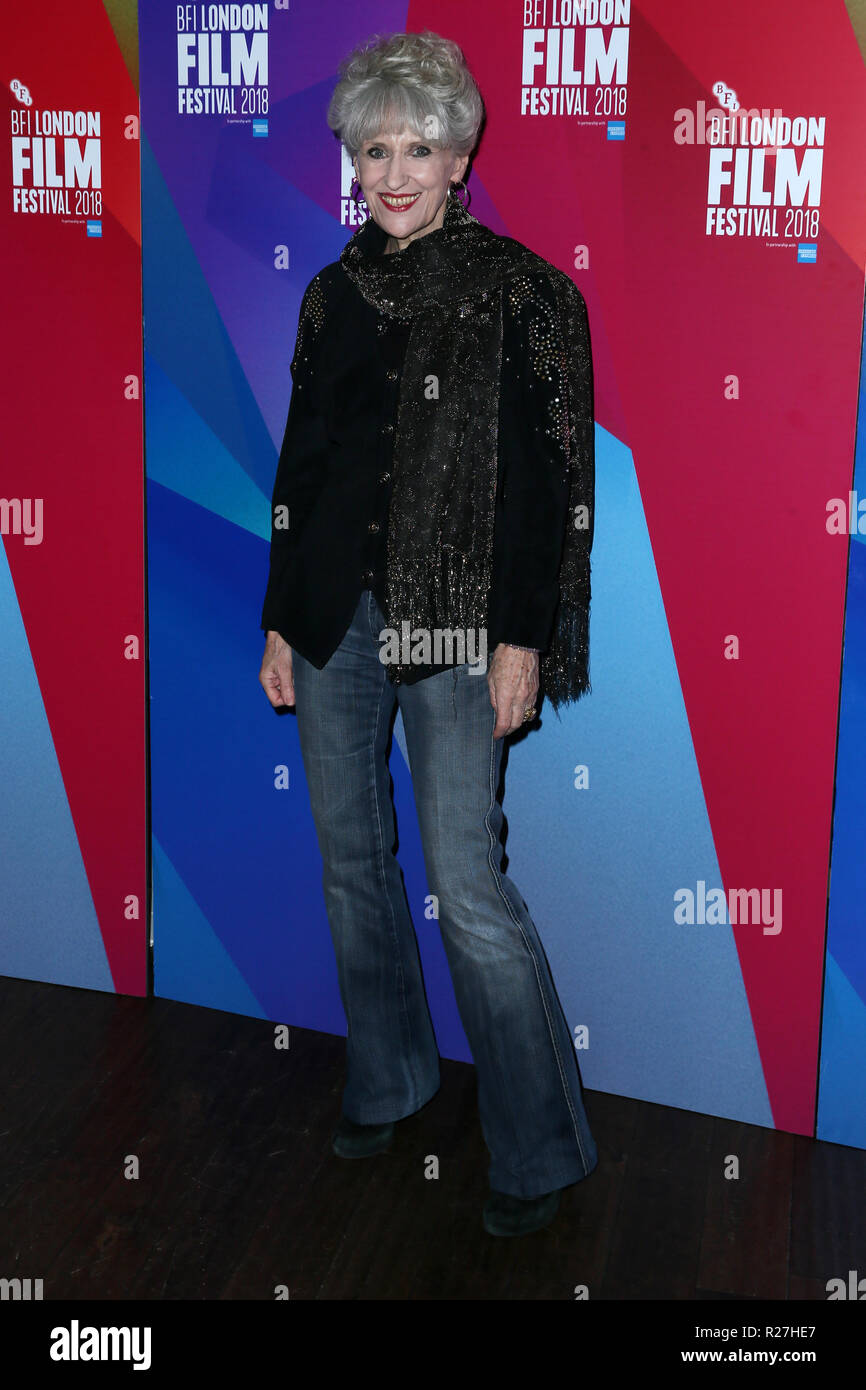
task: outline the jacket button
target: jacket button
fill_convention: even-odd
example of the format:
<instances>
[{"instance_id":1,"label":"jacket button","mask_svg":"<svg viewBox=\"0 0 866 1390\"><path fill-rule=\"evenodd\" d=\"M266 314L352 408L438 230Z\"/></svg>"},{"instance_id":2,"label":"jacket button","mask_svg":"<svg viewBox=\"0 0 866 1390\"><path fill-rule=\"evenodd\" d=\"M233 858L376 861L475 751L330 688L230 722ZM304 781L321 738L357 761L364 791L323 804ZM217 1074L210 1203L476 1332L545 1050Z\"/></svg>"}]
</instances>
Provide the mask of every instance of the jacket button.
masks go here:
<instances>
[{"instance_id":1,"label":"jacket button","mask_svg":"<svg viewBox=\"0 0 866 1390\"><path fill-rule=\"evenodd\" d=\"M379 482L383 484L388 483L391 479L391 473L387 471L380 476Z\"/></svg>"},{"instance_id":2,"label":"jacket button","mask_svg":"<svg viewBox=\"0 0 866 1390\"><path fill-rule=\"evenodd\" d=\"M383 432L387 434L392 433L394 428L393 424L389 422L383 426Z\"/></svg>"},{"instance_id":3,"label":"jacket button","mask_svg":"<svg viewBox=\"0 0 866 1390\"><path fill-rule=\"evenodd\" d=\"M387 373L387 379L392 382L396 380L398 376L398 373L396 369L389 369Z\"/></svg>"},{"instance_id":4,"label":"jacket button","mask_svg":"<svg viewBox=\"0 0 866 1390\"><path fill-rule=\"evenodd\" d=\"M378 533L379 529L379 524L373 520L368 527L368 531L373 534Z\"/></svg>"}]
</instances>

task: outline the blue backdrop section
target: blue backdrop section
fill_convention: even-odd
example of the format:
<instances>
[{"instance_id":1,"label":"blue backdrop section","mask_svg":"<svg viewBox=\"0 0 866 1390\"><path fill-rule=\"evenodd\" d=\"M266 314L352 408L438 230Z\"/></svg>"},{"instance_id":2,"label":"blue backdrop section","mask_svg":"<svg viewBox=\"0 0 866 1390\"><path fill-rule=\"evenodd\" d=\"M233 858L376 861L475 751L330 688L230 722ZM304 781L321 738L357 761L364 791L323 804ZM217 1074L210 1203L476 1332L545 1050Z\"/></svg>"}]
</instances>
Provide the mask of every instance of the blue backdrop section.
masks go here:
<instances>
[{"instance_id":1,"label":"blue backdrop section","mask_svg":"<svg viewBox=\"0 0 866 1390\"><path fill-rule=\"evenodd\" d=\"M828 951L824 987L822 1041L820 1065L817 1138L866 1149L866 1121L863 1116L864 1064L866 1057L866 1002Z\"/></svg>"},{"instance_id":2,"label":"blue backdrop section","mask_svg":"<svg viewBox=\"0 0 866 1390\"><path fill-rule=\"evenodd\" d=\"M292 227L292 275L280 278L283 359L272 350L275 336L265 332L267 369L256 376L263 397L280 403L266 413L280 424L267 435L261 403L254 396L148 141L142 140L155 993L189 1002L346 1034L321 884L321 864L303 776L293 713L276 715L257 681L264 636L257 628L267 576L269 499L291 389L290 364L301 293L326 260L336 259L349 233L300 191L277 176L265 202L257 192L257 217L271 217L274 226L266 236L247 227L226 191L231 168L239 167L229 138L221 148L220 196L208 205L209 226L244 256L248 244L277 244ZM471 1061L436 921L424 917L427 890L411 782L401 746L402 726L398 716L391 764L402 865L442 1055ZM286 765L290 787L277 790L278 766ZM268 267L267 301L273 313L274 273ZM184 312L177 314L173 296L183 286ZM245 264L235 278L246 286L251 268Z\"/></svg>"},{"instance_id":3,"label":"blue backdrop section","mask_svg":"<svg viewBox=\"0 0 866 1390\"><path fill-rule=\"evenodd\" d=\"M175 980L174 998L190 1003L262 1017L264 1012L231 957L156 838L153 838L153 875L155 896L159 904L160 949L156 958L160 979Z\"/></svg>"},{"instance_id":4,"label":"blue backdrop section","mask_svg":"<svg viewBox=\"0 0 866 1390\"><path fill-rule=\"evenodd\" d=\"M2 933L0 937L0 971L4 975L109 991L114 987L77 837L3 543L0 538L0 787L0 844L2 848ZM51 873L46 875L46 847L50 847Z\"/></svg>"},{"instance_id":5,"label":"blue backdrop section","mask_svg":"<svg viewBox=\"0 0 866 1390\"><path fill-rule=\"evenodd\" d=\"M192 407L175 384L154 361L148 364L147 387L152 423L148 431L149 479L179 493L200 506L269 541L269 514L262 490L248 475L208 424Z\"/></svg>"},{"instance_id":6,"label":"blue backdrop section","mask_svg":"<svg viewBox=\"0 0 866 1390\"><path fill-rule=\"evenodd\" d=\"M345 1035L345 1024L321 886L321 861L309 807L294 714L273 712L258 681L264 638L256 626L267 573L267 543L152 480L148 485L149 587L151 646L151 763L154 851L154 982L156 994ZM418 935L434 1022L443 1055L471 1060L457 1010L437 923L425 917L426 882L410 778L400 747L399 720L391 758L401 862ZM288 788L278 789L279 768L287 769Z\"/></svg>"},{"instance_id":7,"label":"blue backdrop section","mask_svg":"<svg viewBox=\"0 0 866 1390\"><path fill-rule=\"evenodd\" d=\"M850 541L831 864L826 969L825 974L816 1137L866 1148L866 1115L863 1108L864 1070L866 1063L866 944L864 898L866 827L866 536L857 534ZM862 353L856 453L853 487L860 500L866 499L866 364Z\"/></svg>"}]
</instances>

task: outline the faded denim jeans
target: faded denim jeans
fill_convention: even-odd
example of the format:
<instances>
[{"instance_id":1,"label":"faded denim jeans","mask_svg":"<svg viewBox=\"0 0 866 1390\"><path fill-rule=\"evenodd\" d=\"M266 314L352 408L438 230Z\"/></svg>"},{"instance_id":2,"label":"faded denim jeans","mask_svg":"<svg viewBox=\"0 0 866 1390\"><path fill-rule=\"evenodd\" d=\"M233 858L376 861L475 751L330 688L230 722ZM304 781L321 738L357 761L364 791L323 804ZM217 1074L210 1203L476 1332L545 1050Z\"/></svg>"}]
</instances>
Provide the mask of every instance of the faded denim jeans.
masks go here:
<instances>
[{"instance_id":1,"label":"faded denim jeans","mask_svg":"<svg viewBox=\"0 0 866 1390\"><path fill-rule=\"evenodd\" d=\"M575 1050L538 934L519 892L501 868L502 811L496 796L504 740L493 738L495 719L485 672L465 664L408 685L390 683L378 653L385 620L371 591L364 591L345 639L321 671L293 652L298 732L323 867L323 886L347 1025L347 1069L343 1114L360 1125L396 1121L419 1110L440 1088L439 1054L425 993L417 941L395 853L395 821L385 754L396 701L401 709L430 894L438 898L439 926L460 1015L476 1069L480 1123L491 1157L488 1173L491 1188L526 1199L584 1179L597 1165L597 1152L585 1112Z\"/></svg>"}]
</instances>

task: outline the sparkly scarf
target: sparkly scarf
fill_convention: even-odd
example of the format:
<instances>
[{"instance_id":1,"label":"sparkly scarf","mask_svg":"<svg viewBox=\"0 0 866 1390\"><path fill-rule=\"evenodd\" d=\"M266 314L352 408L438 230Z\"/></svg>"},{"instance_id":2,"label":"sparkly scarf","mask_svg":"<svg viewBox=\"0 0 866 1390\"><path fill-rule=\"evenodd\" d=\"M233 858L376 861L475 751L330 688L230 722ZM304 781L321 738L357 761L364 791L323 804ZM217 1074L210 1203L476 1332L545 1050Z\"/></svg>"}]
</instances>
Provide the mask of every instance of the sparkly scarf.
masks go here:
<instances>
[{"instance_id":1,"label":"sparkly scarf","mask_svg":"<svg viewBox=\"0 0 866 1390\"><path fill-rule=\"evenodd\" d=\"M592 365L584 300L570 278L514 239L497 235L471 215L452 191L448 196L442 227L417 239L397 253L385 254L386 234L370 218L353 234L340 256L342 266L367 301L383 313L411 323L397 407L392 493L387 531L387 579L384 612L388 625L399 632L405 620L414 629L485 629L492 570L494 509L497 485L499 388L502 350L502 296L504 283L515 276L546 272L555 291L559 332L553 363L568 407L555 434L562 451L562 472L570 477L570 500L559 579L560 595L550 647L540 657L540 689L555 710L588 692L590 576L594 490ZM402 669L390 666L392 679Z\"/></svg>"}]
</instances>

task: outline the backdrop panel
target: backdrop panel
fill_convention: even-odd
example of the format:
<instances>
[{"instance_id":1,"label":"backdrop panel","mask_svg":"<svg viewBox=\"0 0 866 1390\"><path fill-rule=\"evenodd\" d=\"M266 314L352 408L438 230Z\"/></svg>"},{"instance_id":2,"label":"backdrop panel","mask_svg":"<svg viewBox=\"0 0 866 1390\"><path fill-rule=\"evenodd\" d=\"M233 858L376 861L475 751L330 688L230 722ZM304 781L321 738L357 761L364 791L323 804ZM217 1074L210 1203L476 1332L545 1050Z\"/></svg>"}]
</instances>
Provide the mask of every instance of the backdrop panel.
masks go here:
<instances>
[{"instance_id":1,"label":"backdrop panel","mask_svg":"<svg viewBox=\"0 0 866 1390\"><path fill-rule=\"evenodd\" d=\"M74 6L49 0L37 8L9 8L2 18L3 96L8 155L2 217L3 371L0 489L0 835L3 886L0 901L0 971L8 975L139 995L147 989L145 745L145 657L139 133L135 4L81 0Z\"/></svg>"},{"instance_id":2,"label":"backdrop panel","mask_svg":"<svg viewBox=\"0 0 866 1390\"><path fill-rule=\"evenodd\" d=\"M461 43L486 99L489 125L469 181L473 213L496 230L519 238L573 276L589 305L596 374L598 491L593 576L591 695L512 748L507 772L510 870L534 912L571 1026L589 1030L580 1061L587 1086L810 1134L814 1123L846 553L825 528L827 498L848 493L853 459L866 237L859 146L864 110L863 65L842 0L822 8L817 42L813 5L739 0L711 16L684 2L596 5L419 3L250 8L245 31L220 11L153 1L141 15L144 250L156 990L169 996L345 1034L293 714L274 714L258 684L270 495L286 415L299 300L311 276L338 255L355 224L348 164L324 121L338 60L372 33L428 27ZM402 860L442 1055L469 1060L436 923L425 916L426 886L399 719L392 756Z\"/></svg>"}]
</instances>

